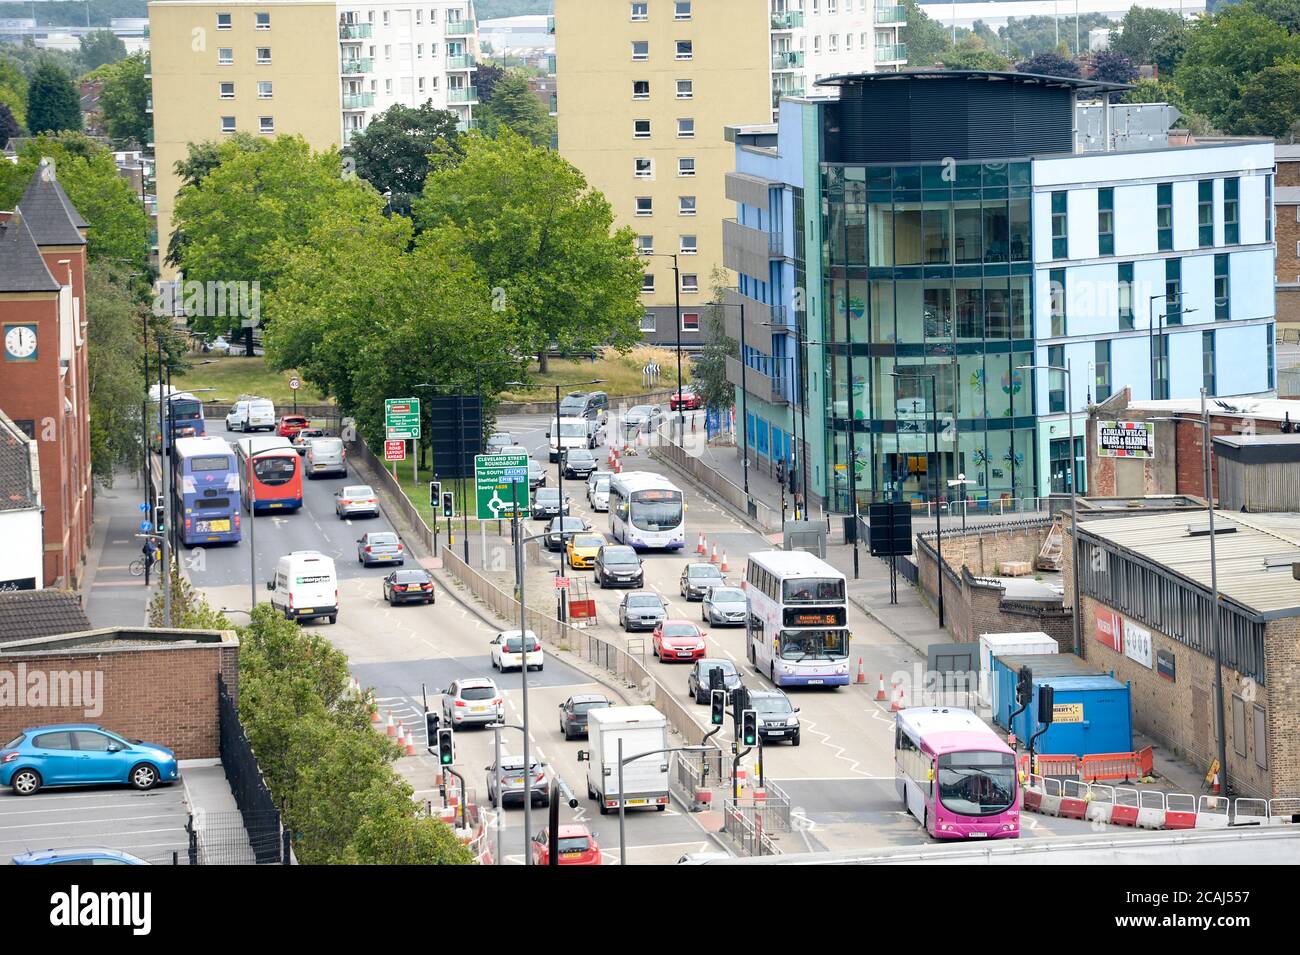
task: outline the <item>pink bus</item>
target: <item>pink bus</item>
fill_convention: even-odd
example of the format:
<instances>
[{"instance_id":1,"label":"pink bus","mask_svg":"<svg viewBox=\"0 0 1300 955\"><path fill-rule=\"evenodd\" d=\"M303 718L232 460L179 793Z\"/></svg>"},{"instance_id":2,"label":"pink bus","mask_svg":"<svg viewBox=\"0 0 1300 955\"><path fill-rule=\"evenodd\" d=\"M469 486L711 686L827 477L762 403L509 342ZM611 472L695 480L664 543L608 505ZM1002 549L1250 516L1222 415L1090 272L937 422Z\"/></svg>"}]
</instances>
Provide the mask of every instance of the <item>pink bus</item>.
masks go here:
<instances>
[{"instance_id":1,"label":"pink bus","mask_svg":"<svg viewBox=\"0 0 1300 955\"><path fill-rule=\"evenodd\" d=\"M1020 797L1014 751L975 714L965 709L919 707L902 710L896 714L896 788L906 807L934 839L989 838L1018 838Z\"/></svg>"}]
</instances>

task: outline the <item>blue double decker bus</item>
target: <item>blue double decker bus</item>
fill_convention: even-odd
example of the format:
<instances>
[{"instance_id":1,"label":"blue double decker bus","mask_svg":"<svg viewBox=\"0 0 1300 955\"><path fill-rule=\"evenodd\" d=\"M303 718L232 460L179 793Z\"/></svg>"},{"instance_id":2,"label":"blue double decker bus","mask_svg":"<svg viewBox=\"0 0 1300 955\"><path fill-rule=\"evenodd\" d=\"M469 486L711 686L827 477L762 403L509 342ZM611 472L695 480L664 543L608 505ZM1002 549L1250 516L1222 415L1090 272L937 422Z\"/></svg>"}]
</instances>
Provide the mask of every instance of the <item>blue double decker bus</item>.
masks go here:
<instances>
[{"instance_id":1,"label":"blue double decker bus","mask_svg":"<svg viewBox=\"0 0 1300 955\"><path fill-rule=\"evenodd\" d=\"M149 393L149 432L151 436L151 447L156 452L170 451L174 440L191 437L201 437L206 434L204 412L201 400L192 394L163 386L153 385ZM171 434L164 443L163 421L167 421ZM167 405L159 411L159 400L165 393Z\"/></svg>"},{"instance_id":2,"label":"blue double decker bus","mask_svg":"<svg viewBox=\"0 0 1300 955\"><path fill-rule=\"evenodd\" d=\"M214 436L177 438L174 445L173 465L174 479L174 501L178 518L177 523L182 542L188 546L210 543L235 543L241 539L240 514L240 485L235 452L226 441Z\"/></svg>"}]
</instances>

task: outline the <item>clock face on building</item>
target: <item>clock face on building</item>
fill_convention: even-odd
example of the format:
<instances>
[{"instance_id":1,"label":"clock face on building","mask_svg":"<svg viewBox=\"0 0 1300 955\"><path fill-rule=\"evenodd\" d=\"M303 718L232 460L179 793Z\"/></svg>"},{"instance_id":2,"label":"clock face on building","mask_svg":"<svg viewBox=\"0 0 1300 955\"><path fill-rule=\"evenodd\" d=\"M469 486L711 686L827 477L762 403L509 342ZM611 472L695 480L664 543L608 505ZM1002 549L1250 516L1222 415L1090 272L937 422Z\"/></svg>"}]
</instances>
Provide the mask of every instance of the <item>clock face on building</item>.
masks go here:
<instances>
[{"instance_id":1,"label":"clock face on building","mask_svg":"<svg viewBox=\"0 0 1300 955\"><path fill-rule=\"evenodd\" d=\"M5 358L9 360L34 360L37 352L37 338L35 325L7 325L4 329L4 336Z\"/></svg>"}]
</instances>

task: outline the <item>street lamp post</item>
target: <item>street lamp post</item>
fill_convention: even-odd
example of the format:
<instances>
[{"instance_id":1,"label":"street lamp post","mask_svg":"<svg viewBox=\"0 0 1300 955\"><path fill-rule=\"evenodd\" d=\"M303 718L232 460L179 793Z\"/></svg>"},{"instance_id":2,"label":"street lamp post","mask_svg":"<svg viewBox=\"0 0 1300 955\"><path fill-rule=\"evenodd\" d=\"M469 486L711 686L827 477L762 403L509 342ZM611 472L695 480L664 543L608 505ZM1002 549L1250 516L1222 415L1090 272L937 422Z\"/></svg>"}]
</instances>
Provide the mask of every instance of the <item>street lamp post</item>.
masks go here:
<instances>
[{"instance_id":1,"label":"street lamp post","mask_svg":"<svg viewBox=\"0 0 1300 955\"><path fill-rule=\"evenodd\" d=\"M1066 411L1068 422L1069 455L1070 465L1068 473L1070 496L1071 532L1071 552L1073 608L1072 620L1073 648L1074 655L1080 655L1082 646L1081 623L1082 608L1080 602L1078 555L1077 488L1078 460L1075 448L1075 442L1071 362L1067 361L1065 367L1046 364L1029 364L1017 366L1019 370L1043 370L1063 373L1066 377Z\"/></svg>"},{"instance_id":2,"label":"street lamp post","mask_svg":"<svg viewBox=\"0 0 1300 955\"><path fill-rule=\"evenodd\" d=\"M935 507L937 564L936 568L938 617L939 627L943 628L945 624L945 612L943 590L943 572L941 510L939 498L939 434L937 424L937 375L933 373L901 374L897 372L891 372L891 377L895 378L895 409L897 409L897 379L928 379L931 387L931 428L934 438L934 455L933 502Z\"/></svg>"},{"instance_id":3,"label":"street lamp post","mask_svg":"<svg viewBox=\"0 0 1300 955\"><path fill-rule=\"evenodd\" d=\"M1148 315L1149 360L1150 364L1152 398L1157 401L1169 398L1167 377L1158 397L1156 394L1156 382L1161 379L1157 372L1159 367L1168 368L1168 355L1157 361L1155 349L1157 338L1160 342L1163 350L1165 339L1163 328L1165 319L1168 315L1186 315L1196 312L1197 308L1178 309L1171 313L1163 311L1159 314L1158 326L1153 301L1169 297L1169 292L1149 296ZM1176 298L1181 302L1181 292Z\"/></svg>"},{"instance_id":4,"label":"street lamp post","mask_svg":"<svg viewBox=\"0 0 1300 955\"><path fill-rule=\"evenodd\" d=\"M961 495L962 513L962 532L964 537L966 530L966 515L965 486L971 483L966 477L964 473L959 473L956 479L950 480L947 483L950 488L959 488L959 494Z\"/></svg>"},{"instance_id":5,"label":"street lamp post","mask_svg":"<svg viewBox=\"0 0 1300 955\"><path fill-rule=\"evenodd\" d=\"M808 506L808 468L806 458L807 443L806 438L806 401L802 385L803 381L803 360L807 345L812 344L803 338L802 327L795 324L798 353L794 356L785 356L791 363L791 373L793 391L798 405L799 417L795 424L800 424L803 438L795 437L800 447L798 459L800 485L802 493L802 504L798 510L801 518L807 520L806 514ZM788 326L777 323L765 323L768 327L787 328Z\"/></svg>"},{"instance_id":6,"label":"street lamp post","mask_svg":"<svg viewBox=\"0 0 1300 955\"><path fill-rule=\"evenodd\" d=\"M742 463L743 489L746 497L747 507L751 504L749 484L749 455L747 417L747 365L745 359L746 346L745 329L745 310L744 301L734 303L720 302L709 303L710 307L721 308L735 307L739 309L740 336L741 396L741 419L739 424L742 435Z\"/></svg>"},{"instance_id":7,"label":"street lamp post","mask_svg":"<svg viewBox=\"0 0 1300 955\"><path fill-rule=\"evenodd\" d=\"M665 257L673 259L676 338L677 389L678 401L678 442L682 441L684 433L684 411L682 397L683 380L682 373L682 349L681 334L682 326L681 303L681 284L678 257L676 253L657 253L650 252L641 254L646 257Z\"/></svg>"}]
</instances>

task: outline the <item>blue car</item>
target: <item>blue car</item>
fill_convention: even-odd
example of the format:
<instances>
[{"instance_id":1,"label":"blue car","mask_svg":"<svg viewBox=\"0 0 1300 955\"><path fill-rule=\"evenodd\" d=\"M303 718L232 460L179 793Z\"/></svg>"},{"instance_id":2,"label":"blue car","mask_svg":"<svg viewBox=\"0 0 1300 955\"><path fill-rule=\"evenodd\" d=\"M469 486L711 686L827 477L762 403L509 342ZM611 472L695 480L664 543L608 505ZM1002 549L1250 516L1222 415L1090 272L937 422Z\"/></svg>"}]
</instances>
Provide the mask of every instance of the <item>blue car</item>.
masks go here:
<instances>
[{"instance_id":1,"label":"blue car","mask_svg":"<svg viewBox=\"0 0 1300 955\"><path fill-rule=\"evenodd\" d=\"M16 865L150 865L151 863L125 852L101 847L86 847L39 850L13 855L11 862Z\"/></svg>"},{"instance_id":2,"label":"blue car","mask_svg":"<svg viewBox=\"0 0 1300 955\"><path fill-rule=\"evenodd\" d=\"M94 724L60 724L28 729L0 748L0 786L10 786L16 795L32 795L45 786L108 784L129 785L139 790L148 790L160 783L170 783L179 780L178 764L173 751L163 746L125 738Z\"/></svg>"}]
</instances>

